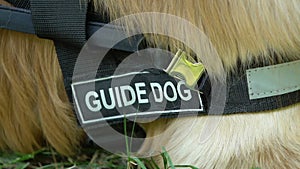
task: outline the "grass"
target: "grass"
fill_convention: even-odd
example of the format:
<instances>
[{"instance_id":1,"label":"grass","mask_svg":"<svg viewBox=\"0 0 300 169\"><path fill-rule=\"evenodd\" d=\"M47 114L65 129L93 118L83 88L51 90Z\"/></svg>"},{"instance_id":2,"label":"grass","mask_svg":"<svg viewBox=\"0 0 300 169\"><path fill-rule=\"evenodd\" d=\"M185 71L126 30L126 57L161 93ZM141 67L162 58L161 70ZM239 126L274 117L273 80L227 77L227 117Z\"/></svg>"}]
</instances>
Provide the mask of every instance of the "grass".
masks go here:
<instances>
[{"instance_id":1,"label":"grass","mask_svg":"<svg viewBox=\"0 0 300 169\"><path fill-rule=\"evenodd\" d=\"M111 154L103 150L99 150L91 149L86 149L76 157L70 158L63 157L58 154L54 151L50 149L43 149L30 154L4 153L0 153L0 169L50 169L73 169L77 168L81 169L95 169L93 168L102 169L159 169L174 169L178 167L182 168L193 169L199 169L193 166L187 165L174 165L168 153L164 149L161 155L164 164L163 168L159 167L152 158L148 159L142 159L135 157L124 157ZM259 168L251 168L254 169L261 169Z\"/></svg>"},{"instance_id":2,"label":"grass","mask_svg":"<svg viewBox=\"0 0 300 169\"><path fill-rule=\"evenodd\" d=\"M139 158L131 155L132 140L128 138L132 138L135 125L132 131L129 136L132 137L126 137L128 135L127 133L126 118L124 118L124 134L125 132L126 149L127 150L126 155L121 156L119 155L115 155L100 149L99 147L93 148L84 148L76 157L70 158L64 157L60 155L52 149L42 149L37 151L30 154L6 153L0 151L0 169L50 169L55 168L59 169L64 168L71 169L84 168L111 169L145 169L149 168L154 169L161 169L155 161L151 158L146 159L144 158ZM161 156L164 165L162 169L174 169L178 167L194 169L198 169L192 166L186 165L174 165L169 155L164 148Z\"/></svg>"},{"instance_id":3,"label":"grass","mask_svg":"<svg viewBox=\"0 0 300 169\"><path fill-rule=\"evenodd\" d=\"M0 169L38 169L50 169L55 168L59 169L64 168L71 169L76 168L80 168L115 169L145 169L149 168L154 169L160 169L157 163L152 158L148 159L143 158L139 158L131 155L132 139L135 124L130 135L127 134L126 118L124 118L124 129L126 145L127 154L122 156L118 155L115 155L100 149L99 147L93 148L84 148L76 157L70 158L64 157L60 155L52 149L42 149L37 151L30 154L6 153L0 151ZM178 166L174 165L165 149L163 149L163 153L161 155L164 165L163 169L174 169L177 167L196 169L196 167L185 165Z\"/></svg>"},{"instance_id":4,"label":"grass","mask_svg":"<svg viewBox=\"0 0 300 169\"><path fill-rule=\"evenodd\" d=\"M189 165L175 165L172 160L165 148L162 149L161 157L163 162L163 168L160 168L153 158L139 158L131 155L131 145L132 141L125 137L127 153L127 154L122 156L109 153L104 150L102 150L98 147L91 147L82 149L80 153L76 157L70 158L64 157L60 155L52 149L42 149L37 151L30 154L6 153L0 151L0 169L65 169L63 168L70 169L80 168L85 169L91 169L95 168L100 169L160 169L173 169L180 168L195 169L199 168ZM127 135L127 127L128 126L124 125L125 136ZM126 120L125 119L123 124L126 124ZM254 169L261 169L259 168L251 168ZM131 135L132 137L133 133L132 131Z\"/></svg>"},{"instance_id":5,"label":"grass","mask_svg":"<svg viewBox=\"0 0 300 169\"><path fill-rule=\"evenodd\" d=\"M26 168L33 169L40 169L63 168L95 168L106 169L110 168L121 169L126 168L126 161L122 157L108 153L103 150L87 149L84 150L79 154L75 157L71 158L67 158L60 155L54 151L50 149L43 149L30 154L5 153L0 153L0 168L24 169Z\"/></svg>"},{"instance_id":6,"label":"grass","mask_svg":"<svg viewBox=\"0 0 300 169\"><path fill-rule=\"evenodd\" d=\"M0 168L7 169L5 168L18 169L41 169L64 168L68 169L83 168L116 169L149 169L147 168L156 169L161 169L155 162L152 158L148 159L142 159L132 156L128 156L124 157L116 155L111 154L103 150L97 150L95 153L95 149L86 149L77 156L73 158L69 158L63 157L51 149L43 149L30 154L4 153L0 153ZM174 169L177 167L194 169L198 169L192 166L186 165L174 165L168 153L164 150L161 156L163 160L164 165L163 169Z\"/></svg>"},{"instance_id":7,"label":"grass","mask_svg":"<svg viewBox=\"0 0 300 169\"><path fill-rule=\"evenodd\" d=\"M70 169L80 168L85 169L95 169L93 168L102 169L164 169L173 169L180 168L195 169L199 168L189 165L175 165L172 160L165 148L162 149L161 157L163 162L163 168L160 168L153 158L139 158L131 155L131 140L128 140L128 137L125 137L126 141L126 148L127 150L126 155L118 155L112 154L104 150L102 150L98 147L91 147L82 149L80 153L75 157L70 158L64 157L60 155L52 149L42 149L37 151L30 154L6 153L0 151L0 169L65 169L63 168ZM124 125L125 135L127 135L126 131L126 125ZM259 168L251 168L254 169L261 169Z\"/></svg>"}]
</instances>

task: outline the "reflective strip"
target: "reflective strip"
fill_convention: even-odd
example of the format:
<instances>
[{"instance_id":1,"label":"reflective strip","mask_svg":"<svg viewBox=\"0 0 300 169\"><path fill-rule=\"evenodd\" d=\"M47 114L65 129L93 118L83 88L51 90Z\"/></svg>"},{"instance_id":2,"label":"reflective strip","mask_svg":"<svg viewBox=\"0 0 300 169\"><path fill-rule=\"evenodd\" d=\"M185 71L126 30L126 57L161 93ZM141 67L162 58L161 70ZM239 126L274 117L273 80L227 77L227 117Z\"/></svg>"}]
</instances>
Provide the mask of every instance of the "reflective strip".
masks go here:
<instances>
[{"instance_id":1,"label":"reflective strip","mask_svg":"<svg viewBox=\"0 0 300 169\"><path fill-rule=\"evenodd\" d=\"M300 89L300 60L291 62L275 65L258 68L252 69L247 70L247 75L248 89L250 100L276 96L289 93L296 91Z\"/></svg>"}]
</instances>

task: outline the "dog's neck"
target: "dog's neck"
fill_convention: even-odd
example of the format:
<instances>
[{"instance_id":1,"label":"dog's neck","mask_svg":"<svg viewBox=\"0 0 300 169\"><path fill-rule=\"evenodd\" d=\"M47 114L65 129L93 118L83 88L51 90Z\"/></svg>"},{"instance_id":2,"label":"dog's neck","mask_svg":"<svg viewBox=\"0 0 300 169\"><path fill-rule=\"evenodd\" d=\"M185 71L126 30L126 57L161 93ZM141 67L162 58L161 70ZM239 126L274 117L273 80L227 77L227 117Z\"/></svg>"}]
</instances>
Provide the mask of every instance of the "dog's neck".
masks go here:
<instances>
[{"instance_id":1,"label":"dog's neck","mask_svg":"<svg viewBox=\"0 0 300 169\"><path fill-rule=\"evenodd\" d=\"M228 0L215 2L216 1L180 0L173 1L169 0L165 1L151 0L138 1L134 0L123 1L116 3L112 0L103 1L101 0L95 0L94 3L107 11L113 20L125 15L143 12L160 12L175 15L183 18L194 24L207 35L213 46L217 51L224 64L225 70L234 70L239 66L237 60L243 65L248 66L254 62L258 62L263 63L270 62L276 59L280 64L288 60L300 59L300 46L299 22L299 11L297 10L298 4L293 0L284 2L285 5L273 0L259 1L243 0L238 2L232 2ZM137 17L135 21L129 20L122 24L126 27L134 28L137 23L142 29L147 29L148 25L141 19ZM172 48L172 45L177 51L177 47L185 49L184 45L174 43L173 40L157 38L150 42L161 44L164 43ZM173 25L169 25L169 31L174 31L179 34L186 34L185 29L174 29L178 23L173 23ZM199 46L201 46L201 42L197 39L189 39ZM159 27L159 25L154 26Z\"/></svg>"}]
</instances>

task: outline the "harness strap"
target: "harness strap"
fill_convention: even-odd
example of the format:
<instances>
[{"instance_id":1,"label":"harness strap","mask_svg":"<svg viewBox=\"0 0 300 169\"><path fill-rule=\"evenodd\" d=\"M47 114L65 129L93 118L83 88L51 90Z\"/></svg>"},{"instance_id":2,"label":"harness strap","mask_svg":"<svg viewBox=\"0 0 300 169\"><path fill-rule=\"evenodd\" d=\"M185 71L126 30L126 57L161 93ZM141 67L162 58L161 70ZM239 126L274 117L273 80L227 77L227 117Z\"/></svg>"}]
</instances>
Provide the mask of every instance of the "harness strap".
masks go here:
<instances>
[{"instance_id":1,"label":"harness strap","mask_svg":"<svg viewBox=\"0 0 300 169\"><path fill-rule=\"evenodd\" d=\"M269 65L271 66L257 66L253 68L236 73L228 77L227 82L227 92L226 105L224 110L224 114L247 113L252 113L257 112L268 111L277 109L296 104L300 102L300 92L299 88L295 87L300 85L300 81L297 72L299 72L300 70L297 66L299 65L299 61L286 62L288 63ZM275 93L282 88L283 91ZM288 65L298 65L293 67L291 67ZM288 90L291 86L294 90ZM263 94L258 95L259 91ZM269 92L273 90L272 94ZM263 77L264 81L261 81Z\"/></svg>"},{"instance_id":2,"label":"harness strap","mask_svg":"<svg viewBox=\"0 0 300 169\"><path fill-rule=\"evenodd\" d=\"M87 3L83 0L70 0L66 1L62 0L52 0L51 2L43 0L31 0L31 9L33 22L37 35L43 38L53 39L53 40L70 44L76 46L81 47L84 43L86 39L86 31L85 27L86 23Z\"/></svg>"},{"instance_id":3,"label":"harness strap","mask_svg":"<svg viewBox=\"0 0 300 169\"><path fill-rule=\"evenodd\" d=\"M26 9L30 9L30 4L29 0L6 0L7 2L11 4L15 7Z\"/></svg>"},{"instance_id":4,"label":"harness strap","mask_svg":"<svg viewBox=\"0 0 300 169\"><path fill-rule=\"evenodd\" d=\"M42 0L30 0L30 4L31 8L33 22L36 33L39 37L44 38L52 39L54 41L59 61L62 71L65 80L64 80L66 91L69 97L70 101L72 101L72 97L70 85L72 81L72 77L74 66L76 62L77 57L83 45L86 40L86 21L87 5L87 1L83 0L52 0L51 2Z\"/></svg>"},{"instance_id":5,"label":"harness strap","mask_svg":"<svg viewBox=\"0 0 300 169\"><path fill-rule=\"evenodd\" d=\"M41 37L54 40L59 60L64 77L65 87L71 102L73 101L70 85L71 85L74 66L80 50L86 39L86 31L90 35L103 25L100 23L89 23L86 29L86 22L87 4L78 0L70 0L66 2L58 0L47 3L42 0L31 0L31 11L24 9L13 8L0 6L0 28L2 28L34 34L33 26L35 29L35 33ZM300 102L299 79L296 70L299 72L299 62L286 63L288 66L276 63L269 64L272 70L266 71L270 68L265 65L253 65L247 72L244 69L235 73L228 77L227 82L226 104L224 114L249 113L273 110L295 104ZM16 7L28 6L27 0L8 0ZM128 45L121 45L117 50L124 51L133 52ZM211 90L204 88L203 92L208 99ZM108 59L110 61L109 65L117 64L113 57L109 56ZM268 81L273 79L281 81L284 85L278 86L279 83ZM261 88L261 84L268 84L267 88ZM32 16L34 27L30 22ZM291 88L286 84L291 85L293 90L287 90ZM274 91L280 91L275 96ZM100 69L106 69L102 65ZM271 88L272 94L268 93ZM200 78L200 83L204 80ZM282 88L286 92L281 92ZM264 77L268 76L269 80ZM293 64L293 68L289 67ZM275 74L276 70L279 73ZM258 72L256 70L263 70ZM25 3L20 3L22 1Z\"/></svg>"}]
</instances>

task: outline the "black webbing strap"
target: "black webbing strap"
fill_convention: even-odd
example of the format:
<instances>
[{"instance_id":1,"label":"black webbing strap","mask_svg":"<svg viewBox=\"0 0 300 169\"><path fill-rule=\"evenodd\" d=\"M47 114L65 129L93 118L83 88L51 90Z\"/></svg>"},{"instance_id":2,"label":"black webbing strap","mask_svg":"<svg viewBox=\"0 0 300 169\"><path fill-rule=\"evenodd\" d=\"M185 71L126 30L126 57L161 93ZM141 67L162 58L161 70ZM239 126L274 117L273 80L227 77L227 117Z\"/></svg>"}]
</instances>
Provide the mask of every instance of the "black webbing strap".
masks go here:
<instances>
[{"instance_id":1,"label":"black webbing strap","mask_svg":"<svg viewBox=\"0 0 300 169\"><path fill-rule=\"evenodd\" d=\"M276 96L268 97L257 99L251 100L249 99L248 86L247 79L245 71L241 71L243 72L236 73L228 77L227 81L227 85L226 104L224 111L224 114L249 113L268 111L277 109L292 105L293 105L300 102L300 90L280 95ZM296 76L295 74L295 78L297 78Z\"/></svg>"},{"instance_id":2,"label":"black webbing strap","mask_svg":"<svg viewBox=\"0 0 300 169\"><path fill-rule=\"evenodd\" d=\"M67 0L69 1L61 0L53 0L49 1L41 0L31 0L31 10L32 14L33 22L36 32L40 37L53 39L55 41L63 42L77 46L82 46L86 39L86 33L85 29L86 23L87 3L83 0Z\"/></svg>"},{"instance_id":3,"label":"black webbing strap","mask_svg":"<svg viewBox=\"0 0 300 169\"><path fill-rule=\"evenodd\" d=\"M36 34L41 37L54 40L59 60L63 74L66 90L71 102L72 100L70 85L72 81L73 69L79 52L86 39L86 24L87 2L78 0L67 0L69 1L57 0L48 1L40 0L31 0L29 5L28 0L6 0L16 7L28 9L31 5L31 11L22 9L12 8L2 6L0 9L0 28L2 28L29 33L33 33L32 24L26 22L29 22L32 14L32 18ZM243 70L234 74L227 79L226 107L223 114L248 113L266 111L280 108L295 104L300 102L300 90L286 94L253 100L249 99L247 80L245 70ZM90 34L98 30L102 23L94 23L89 25ZM124 45L118 50L125 51L132 51L127 49L129 49L130 45ZM208 98L210 92L204 92ZM251 68L259 67L261 66L251 66ZM110 60L113 61L112 57ZM23 27L27 25L28 27Z\"/></svg>"},{"instance_id":4,"label":"black webbing strap","mask_svg":"<svg viewBox=\"0 0 300 169\"><path fill-rule=\"evenodd\" d=\"M26 9L30 9L30 4L29 0L6 0L7 2L11 4L15 7Z\"/></svg>"},{"instance_id":5,"label":"black webbing strap","mask_svg":"<svg viewBox=\"0 0 300 169\"><path fill-rule=\"evenodd\" d=\"M72 98L70 86L72 79L73 70L76 60L81 49L83 45L86 40L86 21L87 5L87 1L83 0L53 0L49 1L41 0L31 0L30 3L32 15L32 18L35 29L37 35L42 38L46 38L54 40L59 61L63 73L65 86L69 98L72 102Z\"/></svg>"}]
</instances>

